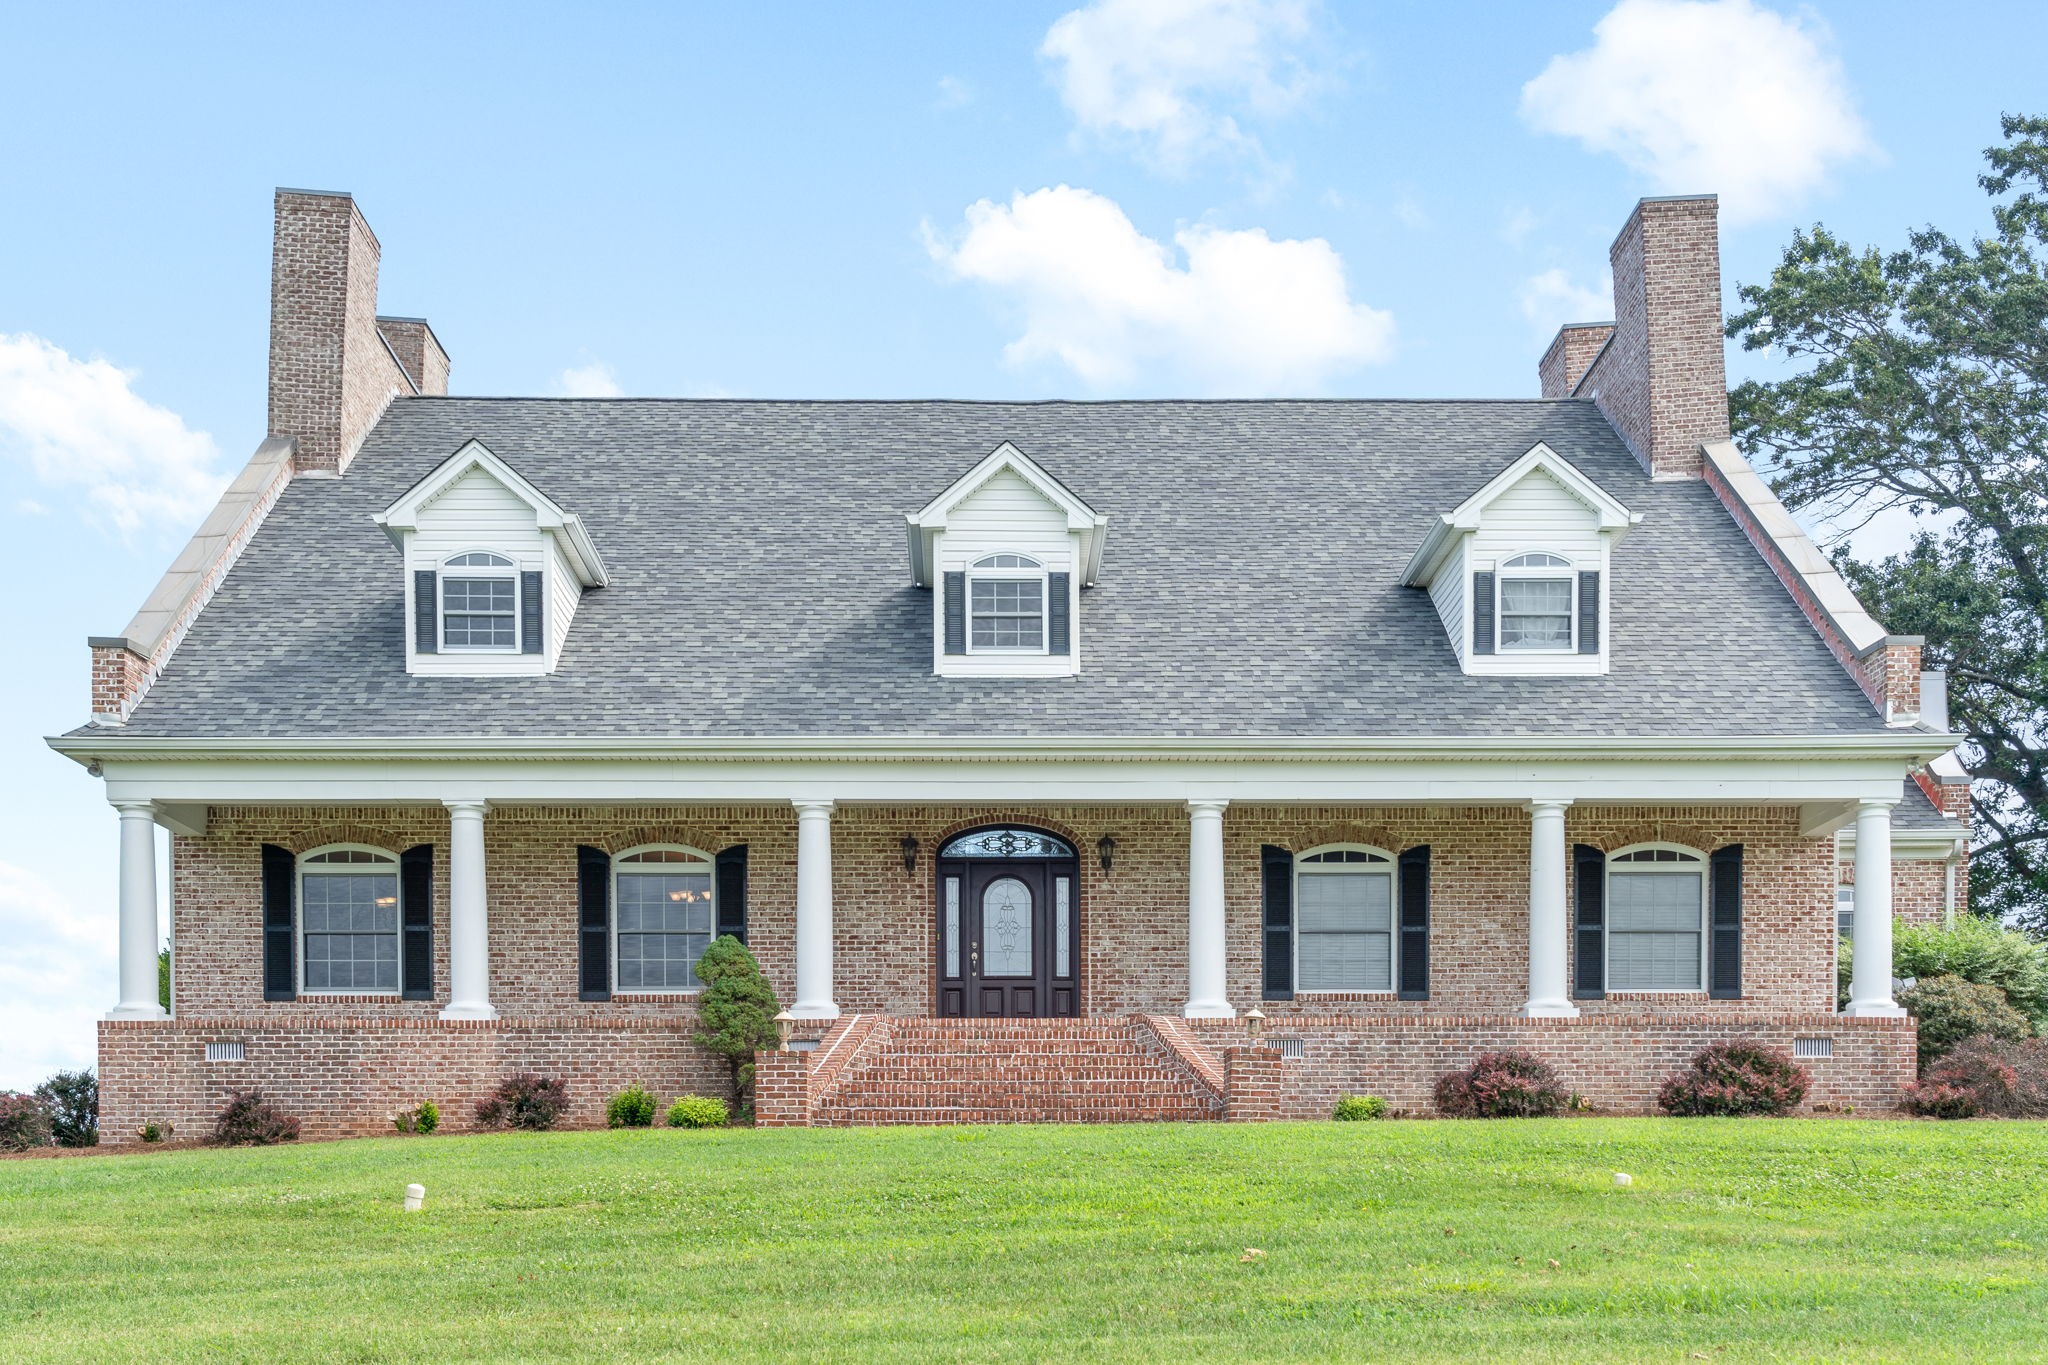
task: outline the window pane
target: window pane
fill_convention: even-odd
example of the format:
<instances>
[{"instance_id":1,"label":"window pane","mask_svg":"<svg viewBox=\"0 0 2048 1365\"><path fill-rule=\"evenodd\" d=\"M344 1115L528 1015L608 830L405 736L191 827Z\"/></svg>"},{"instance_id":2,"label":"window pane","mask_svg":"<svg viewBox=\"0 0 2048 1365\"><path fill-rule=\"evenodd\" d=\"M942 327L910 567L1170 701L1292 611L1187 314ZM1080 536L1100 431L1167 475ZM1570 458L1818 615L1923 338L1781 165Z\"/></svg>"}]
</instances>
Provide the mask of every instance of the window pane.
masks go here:
<instances>
[{"instance_id":1,"label":"window pane","mask_svg":"<svg viewBox=\"0 0 2048 1365\"><path fill-rule=\"evenodd\" d=\"M619 985L622 990L693 990L701 986L695 975L696 964L711 941L713 926L712 877L708 871L621 872L616 879L618 908L617 943Z\"/></svg>"},{"instance_id":2,"label":"window pane","mask_svg":"<svg viewBox=\"0 0 2048 1365\"><path fill-rule=\"evenodd\" d=\"M1568 648L1571 643L1571 610L1572 582L1562 579L1508 579L1501 580L1500 644L1504 648Z\"/></svg>"},{"instance_id":3,"label":"window pane","mask_svg":"<svg viewBox=\"0 0 2048 1365\"><path fill-rule=\"evenodd\" d=\"M1608 987L1613 990L1698 990L1701 984L1703 882L1700 873L1612 873L1609 877Z\"/></svg>"},{"instance_id":4,"label":"window pane","mask_svg":"<svg viewBox=\"0 0 2048 1365\"><path fill-rule=\"evenodd\" d=\"M517 642L514 614L516 599L515 583L509 578L449 578L442 580L445 643L451 646L501 648L514 648Z\"/></svg>"},{"instance_id":5,"label":"window pane","mask_svg":"<svg viewBox=\"0 0 2048 1365\"><path fill-rule=\"evenodd\" d=\"M397 878L388 874L322 874L301 877L301 892L306 988L310 990L385 991L398 989L398 933Z\"/></svg>"},{"instance_id":6,"label":"window pane","mask_svg":"<svg viewBox=\"0 0 2048 1365\"><path fill-rule=\"evenodd\" d=\"M1299 938L1297 947L1299 987L1305 990L1391 990L1392 908L1392 879L1382 871L1308 874L1298 879Z\"/></svg>"},{"instance_id":7,"label":"window pane","mask_svg":"<svg viewBox=\"0 0 2048 1365\"><path fill-rule=\"evenodd\" d=\"M971 583L972 622L972 643L976 648L1033 649L1043 647L1043 581L1038 579L994 579L976 578Z\"/></svg>"}]
</instances>

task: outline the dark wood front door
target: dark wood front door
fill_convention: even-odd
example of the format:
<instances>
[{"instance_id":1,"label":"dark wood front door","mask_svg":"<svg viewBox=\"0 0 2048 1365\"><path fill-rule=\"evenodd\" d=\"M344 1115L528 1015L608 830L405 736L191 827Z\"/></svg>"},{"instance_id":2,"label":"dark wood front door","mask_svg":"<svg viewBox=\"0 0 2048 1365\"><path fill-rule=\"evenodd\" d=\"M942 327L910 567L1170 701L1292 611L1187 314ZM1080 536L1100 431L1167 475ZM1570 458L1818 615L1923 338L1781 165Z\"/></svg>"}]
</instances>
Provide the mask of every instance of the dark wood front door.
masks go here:
<instances>
[{"instance_id":1,"label":"dark wood front door","mask_svg":"<svg viewBox=\"0 0 2048 1365\"><path fill-rule=\"evenodd\" d=\"M951 1017L1072 1017L1078 1012L1078 943L1077 864L1075 858L1019 857L1015 858L940 858L938 868L939 1013Z\"/></svg>"}]
</instances>

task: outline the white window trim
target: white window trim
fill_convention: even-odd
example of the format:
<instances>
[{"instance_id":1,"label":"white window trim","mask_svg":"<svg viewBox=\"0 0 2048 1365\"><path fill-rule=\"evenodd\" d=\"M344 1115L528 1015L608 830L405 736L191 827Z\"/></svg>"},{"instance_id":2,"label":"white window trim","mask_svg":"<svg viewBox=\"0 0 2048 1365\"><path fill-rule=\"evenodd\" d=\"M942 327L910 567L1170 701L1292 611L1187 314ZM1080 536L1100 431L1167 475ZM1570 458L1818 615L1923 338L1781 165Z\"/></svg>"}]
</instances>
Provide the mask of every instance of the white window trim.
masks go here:
<instances>
[{"instance_id":1,"label":"white window trim","mask_svg":"<svg viewBox=\"0 0 2048 1365\"><path fill-rule=\"evenodd\" d=\"M398 998L402 995L404 980L404 891L399 856L391 850L365 844L335 843L308 849L296 855L293 880L294 912L293 918L296 985L298 996L317 998L367 996ZM394 936L398 950L399 986L388 989L366 988L311 988L306 983L305 924L303 882L306 876L361 874L364 868L376 865L381 870L387 866L397 891L398 920ZM342 851L371 853L388 863L375 865L357 864L307 865L317 855Z\"/></svg>"},{"instance_id":2,"label":"white window trim","mask_svg":"<svg viewBox=\"0 0 2048 1365\"><path fill-rule=\"evenodd\" d=\"M1397 996L1400 941L1398 893L1395 877L1398 864L1391 850L1359 843L1320 844L1294 855L1292 966L1297 996ZM1300 988L1299 948L1302 934L1300 927L1300 880L1304 876L1348 875L1385 875L1389 882L1389 985L1384 988ZM1306 860L1329 852L1359 852L1372 855L1383 861L1369 864L1307 864Z\"/></svg>"},{"instance_id":3,"label":"white window trim","mask_svg":"<svg viewBox=\"0 0 2048 1365\"><path fill-rule=\"evenodd\" d=\"M1603 887L1602 948L1603 989L1610 994L1640 995L1699 995L1707 990L1706 978L1710 943L1709 907L1712 893L1709 858L1703 850L1676 843L1654 841L1631 845L1608 853L1603 865L1603 875L1609 882ZM1611 982L1612 955L1610 945L1613 924L1611 879L1618 859L1630 853L1665 850L1684 854L1696 862L1634 863L1623 865L1619 870L1628 873L1691 873L1699 878L1701 892L1698 924L1699 962L1698 984L1690 987L1616 987Z\"/></svg>"},{"instance_id":4,"label":"white window trim","mask_svg":"<svg viewBox=\"0 0 2048 1365\"><path fill-rule=\"evenodd\" d=\"M1040 557L1013 550L998 550L980 556L966 568L966 648L968 657L1048 657L1051 607L1049 572ZM974 589L977 581L1035 581L1040 585L1039 642L1036 647L979 647L974 642L975 626ZM1005 555L1027 560L1029 566L999 567L982 567L987 561Z\"/></svg>"},{"instance_id":5,"label":"white window trim","mask_svg":"<svg viewBox=\"0 0 2048 1365\"><path fill-rule=\"evenodd\" d=\"M524 652L524 610L522 572L517 557L483 547L475 547L444 556L436 567L436 640L439 653L455 655L516 655ZM450 577L465 579L506 579L512 583L513 644L508 646L452 645L448 643L446 627L448 615L446 583ZM510 562L501 565L456 566L453 561L471 554L488 554Z\"/></svg>"},{"instance_id":6,"label":"white window trim","mask_svg":"<svg viewBox=\"0 0 2048 1365\"><path fill-rule=\"evenodd\" d=\"M1580 635L1578 575L1584 567L1575 556L1545 549L1533 549L1500 556L1496 558L1494 608L1494 646L1496 657L1562 657L1577 655ZM1567 585L1570 621L1570 638L1567 646L1538 648L1506 645L1504 637L1506 585L1510 582L1561 581ZM1562 566L1510 567L1516 560L1533 555L1542 555L1565 561Z\"/></svg>"},{"instance_id":7,"label":"white window trim","mask_svg":"<svg viewBox=\"0 0 2048 1365\"><path fill-rule=\"evenodd\" d=\"M609 970L613 996L666 998L701 995L704 986L624 989L618 988L619 976L618 951L620 898L618 892L618 880L621 876L648 875L677 871L695 872L698 863L709 877L711 898L709 943L716 943L718 921L716 861L714 855L690 846L671 843L638 845L621 851L611 858L609 895L611 910L608 932ZM621 866L632 856L651 852L682 853L693 859L693 863L645 863L643 872Z\"/></svg>"}]
</instances>

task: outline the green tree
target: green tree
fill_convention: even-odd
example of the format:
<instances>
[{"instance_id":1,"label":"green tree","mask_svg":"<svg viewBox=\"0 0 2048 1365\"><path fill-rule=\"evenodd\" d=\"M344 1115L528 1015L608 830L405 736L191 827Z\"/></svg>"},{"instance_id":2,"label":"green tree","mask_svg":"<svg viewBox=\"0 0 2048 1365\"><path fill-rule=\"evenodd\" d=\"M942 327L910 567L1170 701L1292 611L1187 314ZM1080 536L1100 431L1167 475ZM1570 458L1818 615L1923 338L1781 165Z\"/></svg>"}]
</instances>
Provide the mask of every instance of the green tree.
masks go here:
<instances>
[{"instance_id":1,"label":"green tree","mask_svg":"<svg viewBox=\"0 0 2048 1365\"><path fill-rule=\"evenodd\" d=\"M700 958L695 972L706 987L698 1001L700 1029L693 1041L725 1056L731 1068L735 1093L744 1103L753 1079L754 1053L779 1045L779 1032L774 1018L781 1011L776 995L751 952L737 938L727 934L715 940Z\"/></svg>"},{"instance_id":2,"label":"green tree","mask_svg":"<svg viewBox=\"0 0 2048 1365\"><path fill-rule=\"evenodd\" d=\"M169 948L165 947L158 953L157 973L159 1005L168 1013L171 1005L171 954Z\"/></svg>"},{"instance_id":3,"label":"green tree","mask_svg":"<svg viewBox=\"0 0 2048 1365\"><path fill-rule=\"evenodd\" d=\"M1928 665L1948 670L1951 728L1968 737L1961 753L1976 796L1971 908L2048 934L2048 522L2048 119L2007 115L1980 184L1991 198L1991 231L1965 242L1931 226L1911 232L1900 250L1856 247L1818 225L1795 236L1766 284L1744 286L1727 332L1748 350L1767 350L1796 367L1788 378L1742 383L1730 396L1735 439L1791 507L1815 509L1847 534L1881 511L1902 507L1920 520L1908 551L1864 563L1837 549L1837 565L1890 630L1926 636Z\"/></svg>"}]
</instances>

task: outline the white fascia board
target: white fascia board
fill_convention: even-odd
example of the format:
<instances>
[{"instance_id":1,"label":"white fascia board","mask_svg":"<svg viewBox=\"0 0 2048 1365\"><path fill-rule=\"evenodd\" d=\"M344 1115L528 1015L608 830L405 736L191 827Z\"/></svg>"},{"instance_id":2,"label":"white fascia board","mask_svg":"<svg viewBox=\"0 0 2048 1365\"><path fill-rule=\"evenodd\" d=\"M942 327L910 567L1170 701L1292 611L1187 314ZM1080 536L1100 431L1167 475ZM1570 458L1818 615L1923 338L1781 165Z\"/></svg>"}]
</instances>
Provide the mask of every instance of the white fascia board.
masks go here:
<instances>
[{"instance_id":1,"label":"white fascia board","mask_svg":"<svg viewBox=\"0 0 2048 1365\"><path fill-rule=\"evenodd\" d=\"M1083 585L1092 585L1098 577L1107 520L1011 443L1005 441L918 512L907 515L913 581L920 587L932 587L934 568L933 548L937 535L946 529L948 515L962 501L1006 468L1012 471L1067 517L1068 530L1081 538L1081 553L1078 558Z\"/></svg>"},{"instance_id":2,"label":"white fascia board","mask_svg":"<svg viewBox=\"0 0 2048 1365\"><path fill-rule=\"evenodd\" d=\"M1642 519L1544 443L1540 441L1452 510L1439 515L1404 570L1403 583L1412 587L1428 587L1459 536L1479 529L1486 507L1533 472L1541 471L1549 476L1597 517L1597 529L1608 534L1610 548Z\"/></svg>"},{"instance_id":3,"label":"white fascia board","mask_svg":"<svg viewBox=\"0 0 2048 1365\"><path fill-rule=\"evenodd\" d=\"M478 440L472 439L372 519L403 549L405 534L418 530L420 513L459 479L473 469L483 471L528 505L535 512L537 527L555 538L583 587L602 587L608 583L608 573L581 519L560 506Z\"/></svg>"},{"instance_id":4,"label":"white fascia board","mask_svg":"<svg viewBox=\"0 0 2048 1365\"><path fill-rule=\"evenodd\" d=\"M1959 825L1952 831L1919 830L1907 832L1893 830L1891 848L1894 859L1901 861L1942 861L1961 854L1966 848L1966 836ZM1853 821L1836 834L1838 857L1845 862L1853 861L1856 845L1855 829Z\"/></svg>"}]
</instances>

